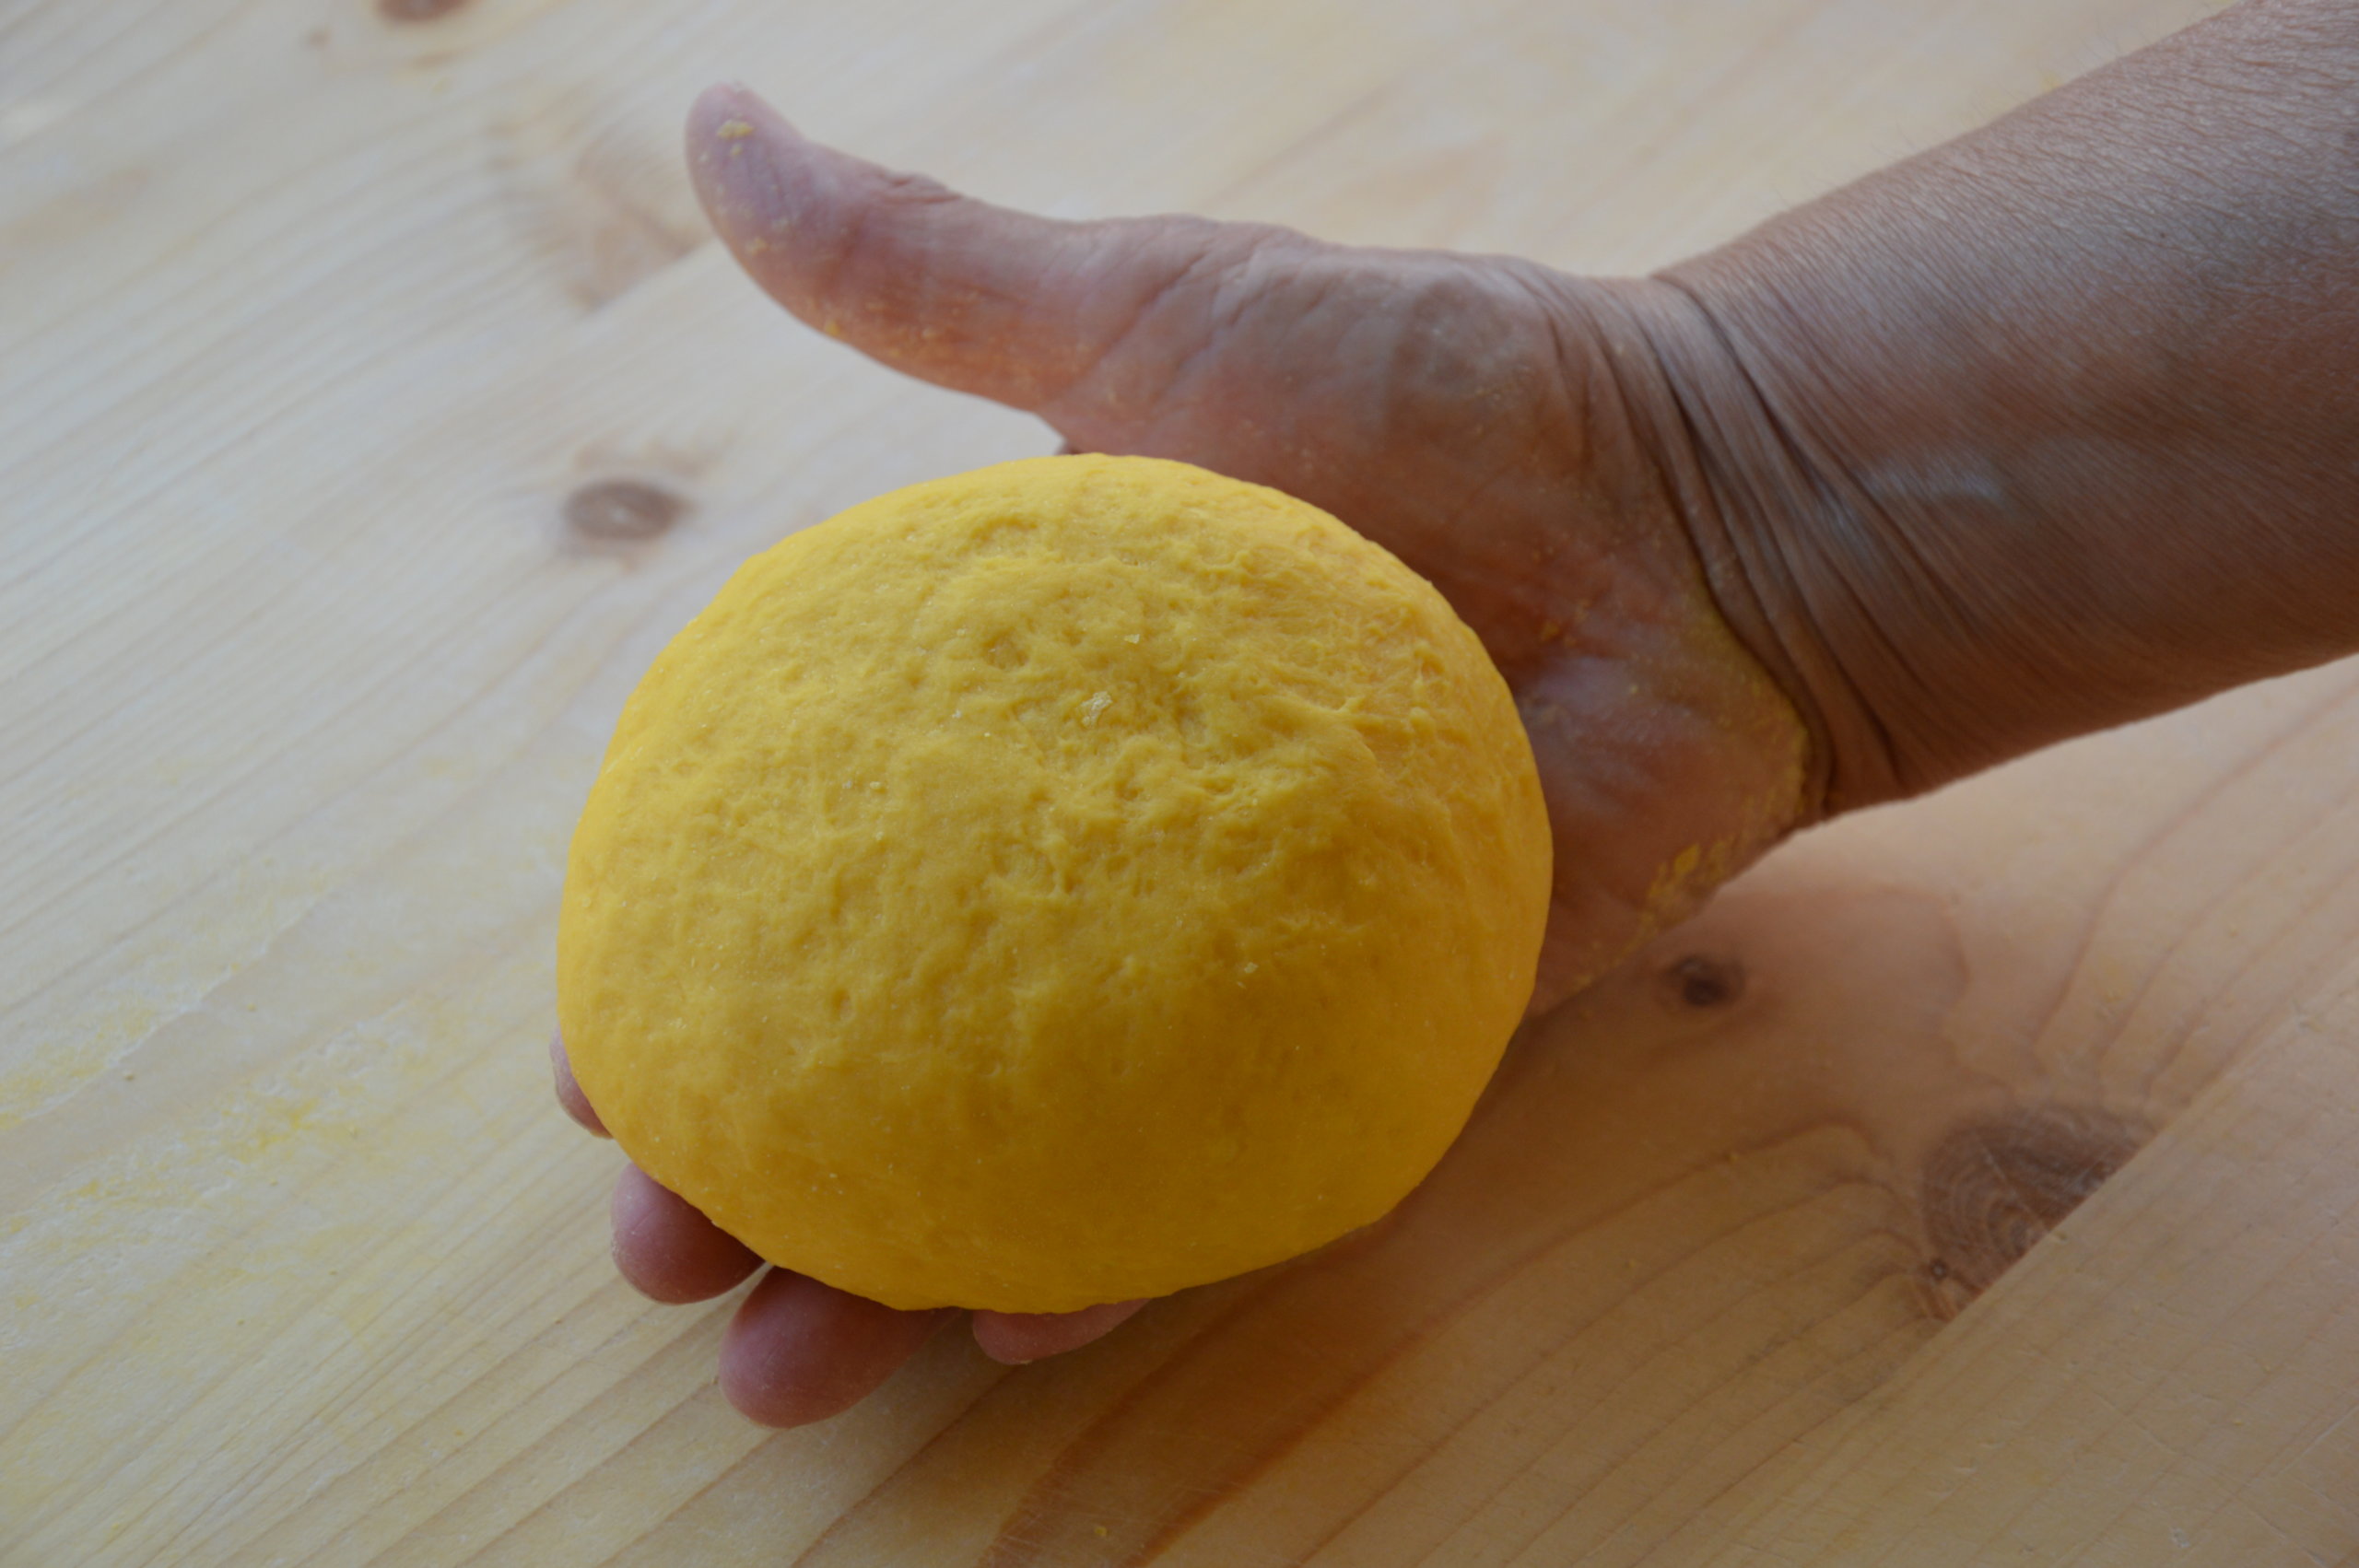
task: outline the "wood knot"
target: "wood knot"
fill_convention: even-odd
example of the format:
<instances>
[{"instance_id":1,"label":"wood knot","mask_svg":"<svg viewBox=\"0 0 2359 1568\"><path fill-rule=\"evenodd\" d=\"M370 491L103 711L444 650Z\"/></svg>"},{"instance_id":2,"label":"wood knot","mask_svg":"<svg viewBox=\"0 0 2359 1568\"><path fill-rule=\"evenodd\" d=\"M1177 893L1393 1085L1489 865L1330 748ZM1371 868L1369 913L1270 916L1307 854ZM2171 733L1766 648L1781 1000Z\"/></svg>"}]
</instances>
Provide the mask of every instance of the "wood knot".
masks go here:
<instances>
[{"instance_id":1,"label":"wood knot","mask_svg":"<svg viewBox=\"0 0 2359 1568\"><path fill-rule=\"evenodd\" d=\"M691 508L680 495L641 480L630 478L610 478L588 483L575 489L563 502L562 516L570 537L590 545L611 546L641 543L657 537L672 528Z\"/></svg>"},{"instance_id":2,"label":"wood knot","mask_svg":"<svg viewBox=\"0 0 2359 1568\"><path fill-rule=\"evenodd\" d=\"M468 0L378 0L377 8L381 17L394 23L413 23L432 21L461 8Z\"/></svg>"},{"instance_id":3,"label":"wood knot","mask_svg":"<svg viewBox=\"0 0 2359 1568\"><path fill-rule=\"evenodd\" d=\"M2147 1129L2101 1111L2048 1106L1968 1122L1945 1135L1924 1164L1921 1199L1928 1237L1934 1254L1925 1271L1933 1282L1971 1296L1981 1293L2127 1162L2148 1137Z\"/></svg>"},{"instance_id":4,"label":"wood knot","mask_svg":"<svg viewBox=\"0 0 2359 1568\"><path fill-rule=\"evenodd\" d=\"M1675 1008L1707 1010L1730 1006L1743 995L1747 978L1743 965L1735 959L1697 953L1682 957L1663 969L1658 978L1659 992Z\"/></svg>"}]
</instances>

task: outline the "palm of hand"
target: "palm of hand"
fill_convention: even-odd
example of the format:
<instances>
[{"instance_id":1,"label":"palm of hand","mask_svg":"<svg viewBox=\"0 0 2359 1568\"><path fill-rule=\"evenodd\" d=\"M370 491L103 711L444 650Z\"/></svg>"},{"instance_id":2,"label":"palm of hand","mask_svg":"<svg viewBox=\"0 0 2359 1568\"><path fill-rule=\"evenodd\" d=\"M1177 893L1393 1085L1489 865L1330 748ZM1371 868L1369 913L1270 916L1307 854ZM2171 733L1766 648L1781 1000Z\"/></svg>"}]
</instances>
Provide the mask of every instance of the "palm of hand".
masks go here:
<instances>
[{"instance_id":1,"label":"palm of hand","mask_svg":"<svg viewBox=\"0 0 2359 1568\"><path fill-rule=\"evenodd\" d=\"M1555 900L1535 1006L1557 1000L1762 851L1801 816L1803 737L1792 709L1720 623L1659 473L1622 406L1608 344L1614 298L1596 287L1513 261L1332 248L1281 230L1176 218L1066 226L984 206L805 143L748 94L722 88L701 99L689 123L689 162L718 230L759 283L795 313L900 370L1038 412L1076 448L1176 458L1288 491L1336 514L1434 582L1484 640L1524 712L1548 800L1555 850ZM741 1410L781 1425L830 1414L871 1389L936 1326L938 1314L898 1314L774 1270L746 1300L723 1345L722 1386ZM695 1300L728 1290L758 1260L635 1171L616 1194L616 1252L625 1273L659 1300ZM979 1313L976 1337L1003 1360L1026 1360L1093 1339L1128 1313L1127 1305L1043 1320ZM595 1126L558 1053L560 1096Z\"/></svg>"}]
</instances>

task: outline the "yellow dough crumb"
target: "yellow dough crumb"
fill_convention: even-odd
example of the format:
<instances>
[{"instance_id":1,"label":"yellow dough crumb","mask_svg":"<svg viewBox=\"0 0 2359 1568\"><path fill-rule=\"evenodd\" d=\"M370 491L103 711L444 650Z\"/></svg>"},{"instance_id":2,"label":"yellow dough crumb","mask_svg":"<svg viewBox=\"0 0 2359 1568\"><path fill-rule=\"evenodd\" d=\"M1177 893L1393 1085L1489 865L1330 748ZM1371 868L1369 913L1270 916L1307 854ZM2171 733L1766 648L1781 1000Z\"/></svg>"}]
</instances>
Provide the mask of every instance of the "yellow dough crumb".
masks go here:
<instances>
[{"instance_id":1,"label":"yellow dough crumb","mask_svg":"<svg viewBox=\"0 0 2359 1568\"><path fill-rule=\"evenodd\" d=\"M1168 1292L1293 1257L1382 1215L1426 1174L1461 1127L1530 997L1550 891L1549 834L1531 752L1508 693L1474 637L1423 579L1327 514L1277 492L1160 460L1081 456L1015 462L892 493L792 536L749 562L655 662L627 707L573 841L559 931L559 1016L575 1075L628 1156L771 1261L890 1305L1048 1312Z\"/></svg>"}]
</instances>

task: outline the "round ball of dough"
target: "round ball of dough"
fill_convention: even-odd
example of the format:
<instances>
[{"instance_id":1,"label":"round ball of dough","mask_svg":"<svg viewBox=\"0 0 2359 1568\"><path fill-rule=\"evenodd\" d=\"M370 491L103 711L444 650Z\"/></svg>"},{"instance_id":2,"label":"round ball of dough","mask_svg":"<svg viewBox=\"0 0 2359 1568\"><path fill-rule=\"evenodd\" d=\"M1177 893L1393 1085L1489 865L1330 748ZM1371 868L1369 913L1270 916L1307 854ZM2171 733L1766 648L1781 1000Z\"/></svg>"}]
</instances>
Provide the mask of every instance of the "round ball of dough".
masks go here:
<instances>
[{"instance_id":1,"label":"round ball of dough","mask_svg":"<svg viewBox=\"0 0 2359 1568\"><path fill-rule=\"evenodd\" d=\"M559 930L559 1019L576 1077L628 1156L770 1261L889 1305L1049 1312L1169 1292L1294 1257L1382 1215L1423 1177L1461 1129L1529 1000L1550 895L1550 838L1532 754L1508 692L1475 638L1425 580L1320 510L1274 491L1161 460L1082 456L1016 462L891 493L794 535L748 563L655 662L626 708L572 843Z\"/></svg>"}]
</instances>

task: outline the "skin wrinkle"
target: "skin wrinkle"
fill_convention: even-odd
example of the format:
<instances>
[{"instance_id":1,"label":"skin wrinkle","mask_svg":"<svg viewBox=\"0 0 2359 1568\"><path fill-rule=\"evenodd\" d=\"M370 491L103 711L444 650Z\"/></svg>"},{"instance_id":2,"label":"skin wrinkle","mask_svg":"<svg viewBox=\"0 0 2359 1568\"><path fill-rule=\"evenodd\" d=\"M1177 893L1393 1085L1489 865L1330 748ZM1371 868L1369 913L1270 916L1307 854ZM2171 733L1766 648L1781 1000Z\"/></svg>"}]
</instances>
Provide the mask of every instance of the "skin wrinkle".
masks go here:
<instances>
[{"instance_id":1,"label":"skin wrinkle","mask_svg":"<svg viewBox=\"0 0 2359 1568\"><path fill-rule=\"evenodd\" d=\"M1127 309L1128 326L1105 339L1097 351L1055 392L1045 396L1040 403L1041 415L1069 441L1076 431L1087 433L1089 414L1068 411L1075 402L1096 403L1100 416L1119 416L1126 404L1153 403L1187 376L1191 361L1185 357L1158 376L1159 384L1150 392L1125 393L1105 371L1109 363L1117 362L1140 333L1149 330L1157 315L1209 271L1224 280L1254 263L1260 244L1250 242L1240 247L1208 248L1186 258L1179 267L1169 270L1137 301ZM1087 389L1093 380L1109 382L1093 395ZM1198 346L1207 346L1213 340L1208 334ZM1240 295L1238 309L1251 298ZM1215 285L1215 299L1220 298L1219 284Z\"/></svg>"},{"instance_id":2,"label":"skin wrinkle","mask_svg":"<svg viewBox=\"0 0 2359 1568\"><path fill-rule=\"evenodd\" d=\"M1279 266L1272 258L1284 239L1297 238L1262 234L1248 256L1220 275L1205 306L1198 335L1182 362L1194 380L1217 382L1218 346L1243 332L1256 310L1266 310L1272 293L1283 290L1292 310L1309 321L1332 310L1336 289L1348 283L1317 263L1324 259L1314 252L1303 255L1294 265ZM1184 411L1195 413L1198 400L1184 395L1175 401ZM1346 310L1342 314L1356 322L1356 313Z\"/></svg>"},{"instance_id":3,"label":"skin wrinkle","mask_svg":"<svg viewBox=\"0 0 2359 1568\"><path fill-rule=\"evenodd\" d=\"M1858 701L1833 695L1844 680L1841 669L1811 634L1812 620L1790 613L1803 597L1802 579L1790 558L1796 547L1777 542L1777 519L1812 514L1809 473L1766 413L1759 395L1703 305L1673 279L1624 285L1598 301L1600 318L1628 329L1637 351L1616 359L1623 372L1612 378L1655 469L1671 476L1680 517L1722 616L1794 703L1809 738L1804 802L1805 820L1816 821L1840 808L1834 797L1836 758L1848 757L1854 774L1888 751L1878 720ZM1866 731L1838 736L1837 727L1847 723Z\"/></svg>"},{"instance_id":4,"label":"skin wrinkle","mask_svg":"<svg viewBox=\"0 0 2359 1568\"><path fill-rule=\"evenodd\" d=\"M1836 804L1919 791L2058 738L2147 715L2242 680L2315 663L2348 649L2359 559L2346 509L2348 452L2359 445L2359 402L2330 345L2358 340L2348 260L2359 237L2359 172L2316 149L2341 143L2302 114L2350 123L2359 98L2359 29L2335 30L2334 94L2259 95L2216 68L2180 69L2200 34L2226 30L2269 72L2306 46L2275 20L2295 7L2255 4L2034 104L1981 133L1839 193L1672 273L1721 328L1770 418L1788 424L1819 509L1733 509L1731 550L1767 622L1818 647L1794 662L1836 720ZM1999 504L1848 478L1925 470L1961 448L1986 454ZM2192 569L2226 528L2244 546L2237 572ZM1890 737L1888 761L1860 740L1876 724Z\"/></svg>"}]
</instances>

